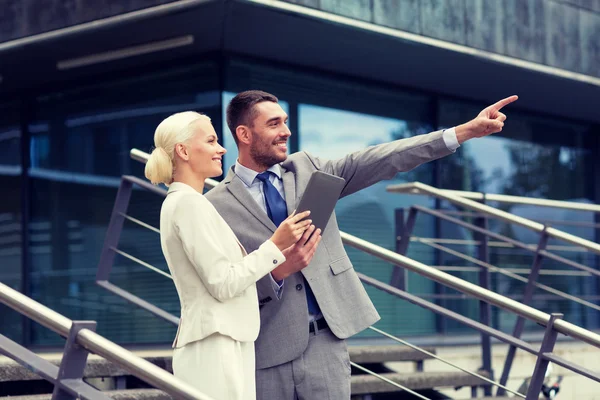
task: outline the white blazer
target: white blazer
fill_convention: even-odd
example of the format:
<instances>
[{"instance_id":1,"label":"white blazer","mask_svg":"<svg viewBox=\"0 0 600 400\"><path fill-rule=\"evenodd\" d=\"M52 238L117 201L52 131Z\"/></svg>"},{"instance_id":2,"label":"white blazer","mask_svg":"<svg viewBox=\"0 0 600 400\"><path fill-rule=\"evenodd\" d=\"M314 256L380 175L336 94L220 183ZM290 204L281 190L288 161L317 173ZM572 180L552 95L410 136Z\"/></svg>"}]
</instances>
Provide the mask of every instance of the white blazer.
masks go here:
<instances>
[{"instance_id":1,"label":"white blazer","mask_svg":"<svg viewBox=\"0 0 600 400\"><path fill-rule=\"evenodd\" d=\"M263 243L260 248L248 255L229 226L205 197L187 184L176 182L171 184L162 206L160 220L161 246L178 293L181 305L181 318L173 347L182 347L191 342L199 340L217 332L238 341L255 341L259 332L260 323L258 298L255 282L285 261L285 257L270 239Z\"/></svg>"}]
</instances>

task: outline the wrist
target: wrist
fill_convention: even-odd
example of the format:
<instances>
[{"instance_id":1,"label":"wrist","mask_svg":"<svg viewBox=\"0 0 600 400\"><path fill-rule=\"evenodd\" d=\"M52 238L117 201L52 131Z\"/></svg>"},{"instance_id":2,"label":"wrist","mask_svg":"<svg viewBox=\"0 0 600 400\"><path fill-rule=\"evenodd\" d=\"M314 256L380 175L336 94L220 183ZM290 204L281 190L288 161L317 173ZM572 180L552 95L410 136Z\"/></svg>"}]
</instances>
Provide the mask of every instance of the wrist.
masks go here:
<instances>
[{"instance_id":1,"label":"wrist","mask_svg":"<svg viewBox=\"0 0 600 400\"><path fill-rule=\"evenodd\" d=\"M271 271L271 275L274 280L278 282L280 282L282 281L289 276L284 270L281 269L283 264Z\"/></svg>"},{"instance_id":2,"label":"wrist","mask_svg":"<svg viewBox=\"0 0 600 400\"><path fill-rule=\"evenodd\" d=\"M472 130L472 128L470 122L456 126L455 128L455 132L458 143L461 144L470 139L474 136Z\"/></svg>"},{"instance_id":3,"label":"wrist","mask_svg":"<svg viewBox=\"0 0 600 400\"><path fill-rule=\"evenodd\" d=\"M270 240L278 249L278 250L282 252L284 249L282 248L282 244L278 242L275 238L275 234L274 236L270 238Z\"/></svg>"}]
</instances>

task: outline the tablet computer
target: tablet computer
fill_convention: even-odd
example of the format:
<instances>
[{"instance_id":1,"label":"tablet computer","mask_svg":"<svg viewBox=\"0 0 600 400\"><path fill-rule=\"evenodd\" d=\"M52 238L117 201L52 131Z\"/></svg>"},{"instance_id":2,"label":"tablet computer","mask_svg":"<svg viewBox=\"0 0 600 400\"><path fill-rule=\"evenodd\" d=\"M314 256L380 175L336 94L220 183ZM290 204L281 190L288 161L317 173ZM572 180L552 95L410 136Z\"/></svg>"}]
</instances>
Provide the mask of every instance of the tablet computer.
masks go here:
<instances>
[{"instance_id":1,"label":"tablet computer","mask_svg":"<svg viewBox=\"0 0 600 400\"><path fill-rule=\"evenodd\" d=\"M297 213L309 210L312 212L308 218L312 219L312 223L316 228L320 228L323 233L326 226L344 187L346 183L344 179L321 171L314 171L311 176L301 199L296 209Z\"/></svg>"}]
</instances>

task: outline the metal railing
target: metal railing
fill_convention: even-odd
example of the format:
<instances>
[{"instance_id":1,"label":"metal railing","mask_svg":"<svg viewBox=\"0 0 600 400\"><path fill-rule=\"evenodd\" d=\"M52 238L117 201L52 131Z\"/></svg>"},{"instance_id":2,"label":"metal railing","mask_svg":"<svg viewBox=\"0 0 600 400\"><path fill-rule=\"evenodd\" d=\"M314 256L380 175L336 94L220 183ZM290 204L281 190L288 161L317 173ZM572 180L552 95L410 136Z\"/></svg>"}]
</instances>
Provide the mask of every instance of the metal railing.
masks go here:
<instances>
[{"instance_id":1,"label":"metal railing","mask_svg":"<svg viewBox=\"0 0 600 400\"><path fill-rule=\"evenodd\" d=\"M59 368L0 334L0 352L27 367L55 385L54 398L106 400L111 398L83 382L83 371L87 361L88 351L103 357L119 366L133 375L153 386L162 390L178 399L201 400L212 400L211 398L159 367L137 356L95 332L96 323L92 321L73 321L0 282L0 302L35 321L67 339L65 351Z\"/></svg>"},{"instance_id":2,"label":"metal railing","mask_svg":"<svg viewBox=\"0 0 600 400\"><path fill-rule=\"evenodd\" d=\"M439 189L442 193L454 196L458 196L466 199L482 201L496 202L509 204L530 205L555 208L572 210L577 211L587 211L596 213L600 213L600 205L567 201L562 201L509 195L485 193L480 192L464 191L443 189ZM420 189L417 185L410 184L403 184L402 189L395 187L393 191L414 194L427 194Z\"/></svg>"},{"instance_id":3,"label":"metal railing","mask_svg":"<svg viewBox=\"0 0 600 400\"><path fill-rule=\"evenodd\" d=\"M341 231L344 244L358 249L397 266L404 268L484 302L501 308L546 327L546 334L539 350L518 338L509 335L490 327L488 323L476 321L406 292L396 287L376 280L359 273L359 278L364 283L434 312L462 323L481 332L482 336L493 337L535 355L538 360L526 399L537 399L547 364L549 359L571 370L600 382L600 375L575 365L551 353L558 333L562 333L600 348L600 336L592 332L560 319L559 315L548 314L423 264L399 254L360 239ZM151 185L146 181L130 176L124 176L113 211L106 241L98 268L97 281L100 285L159 316L173 323L177 323L178 319L153 305L111 284L108 280L116 252L119 237L124 221L128 220L142 226L146 224L126 214L132 185L135 184L164 196L166 191ZM494 385L499 387L504 391L509 391L504 384L492 381L480 375L481 385L487 387ZM132 158L142 162L147 160L148 154L135 149L131 151ZM217 182L208 179L205 186L212 188ZM531 224L529 220L521 219L523 224ZM491 394L486 389L486 395ZM393 336L385 334L388 338ZM491 367L487 371L491 373Z\"/></svg>"},{"instance_id":4,"label":"metal railing","mask_svg":"<svg viewBox=\"0 0 600 400\"><path fill-rule=\"evenodd\" d=\"M132 303L173 324L178 326L179 318L159 308L137 296L109 282L110 272L114 255L118 254L165 277L172 279L171 275L113 246L118 240L118 236L108 235L102 253L97 275L97 284ZM109 228L109 232L118 232L122 227L122 223L126 220L157 233L160 233L159 229L126 214L126 206L133 190L133 184L166 197L166 190L158 188L143 180L132 176L123 176L113 211ZM385 336L400 343L405 344L423 353L481 380L481 382L498 386L498 384L485 376L468 370L440 357L433 355L425 350L409 344L401 339L373 327L368 327L373 331ZM377 377L379 379L386 382L419 398L427 400L427 398L405 386L372 371L354 362L350 362L352 366L359 370ZM524 396L506 387L501 386L507 391L520 397ZM211 187L215 183L208 181L207 186Z\"/></svg>"},{"instance_id":5,"label":"metal railing","mask_svg":"<svg viewBox=\"0 0 600 400\"><path fill-rule=\"evenodd\" d=\"M600 244L587 240L552 227L548 227L543 224L500 210L485 204L480 203L452 193L446 190L442 190L419 182L415 182L405 184L391 185L387 187L388 192L427 195L448 201L452 203L487 215L509 223L518 225L529 229L539 233L545 232L549 237L555 238L586 249L595 253L600 254ZM536 199L542 206L544 202L553 202L553 207L557 207L556 201ZM486 200L492 195L486 195ZM582 207L590 205L581 204ZM572 204L571 207L576 207Z\"/></svg>"},{"instance_id":6,"label":"metal railing","mask_svg":"<svg viewBox=\"0 0 600 400\"><path fill-rule=\"evenodd\" d=\"M600 211L597 205L539 199L530 199L514 196L479 194L468 192L442 190L418 182L387 186L387 191L397 193L425 195L448 201L469 211L451 211L433 210L420 206L411 206L405 221L404 210L397 210L397 249L402 254L406 254L410 242L417 242L472 263L480 267L479 284L485 288L489 288L489 272L497 273L525 283L525 289L521 301L525 304L532 302L535 288L545 291L559 298L569 300L594 310L600 310L595 297L585 300L580 296L575 296L537 282L542 273L541 266L543 260L547 259L560 262L577 269L580 274L584 273L590 276L600 276L600 271L580 263L552 253L548 250L565 250L560 246L548 246L548 239L553 238L569 242L568 250L599 254L600 247L598 244L537 222L526 219L462 197L476 198L485 201L497 201L515 204L527 204L590 212ZM478 256L474 257L452 249L443 244L451 244L451 239L445 239L448 243L441 244L436 241L412 237L418 213L429 215L439 219L473 231L477 236L478 248ZM490 238L530 253L535 256L527 278L520 276L512 271L492 265L489 261ZM537 232L540 236L538 245L534 247L503 235L491 231L487 228L490 217L511 224L515 224ZM516 346L510 346L505 362L500 383L505 384L508 379L516 351ZM519 338L523 332L525 320L521 315L516 321L513 331L513 336ZM405 289L405 281L402 271L397 270L391 284ZM480 308L480 320L490 322L490 309L483 304ZM482 337L484 350L488 355L484 363L490 363L490 341ZM452 215L475 218L476 224L456 218ZM497 395L502 395L504 390L499 390Z\"/></svg>"}]
</instances>

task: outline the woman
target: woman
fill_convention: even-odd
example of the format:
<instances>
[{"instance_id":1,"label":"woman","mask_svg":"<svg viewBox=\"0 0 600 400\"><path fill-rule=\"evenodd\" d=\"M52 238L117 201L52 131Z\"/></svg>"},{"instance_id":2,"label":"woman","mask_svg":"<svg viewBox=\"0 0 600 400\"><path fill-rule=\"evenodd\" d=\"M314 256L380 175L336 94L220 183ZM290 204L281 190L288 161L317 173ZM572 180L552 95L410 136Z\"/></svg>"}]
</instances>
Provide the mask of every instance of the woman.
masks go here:
<instances>
[{"instance_id":1,"label":"woman","mask_svg":"<svg viewBox=\"0 0 600 400\"><path fill-rule=\"evenodd\" d=\"M222 157L226 150L218 143L216 134L208 116L189 111L171 115L159 124L154 135L155 147L145 168L145 175L154 184L164 183L170 187L162 207L160 221L162 249L179 295L181 304L181 318L174 343L173 370L175 375L216 400L255 399L254 342L258 335L260 320L255 282L285 261L282 251L297 242L306 230L314 230L307 212L288 217L259 249L248 255L230 228L207 199L202 195L206 178L222 175Z\"/></svg>"}]
</instances>

